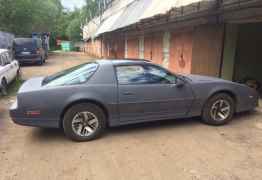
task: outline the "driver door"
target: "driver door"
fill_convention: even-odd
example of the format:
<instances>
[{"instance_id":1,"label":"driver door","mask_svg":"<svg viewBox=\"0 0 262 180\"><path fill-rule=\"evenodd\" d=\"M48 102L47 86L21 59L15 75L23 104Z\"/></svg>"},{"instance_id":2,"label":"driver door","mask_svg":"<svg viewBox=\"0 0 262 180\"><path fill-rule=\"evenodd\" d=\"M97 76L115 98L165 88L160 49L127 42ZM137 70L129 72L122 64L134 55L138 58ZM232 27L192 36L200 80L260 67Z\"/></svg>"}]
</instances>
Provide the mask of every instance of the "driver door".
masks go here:
<instances>
[{"instance_id":1,"label":"driver door","mask_svg":"<svg viewBox=\"0 0 262 180\"><path fill-rule=\"evenodd\" d=\"M162 68L158 66L144 64L142 65L136 65L116 66L116 72L118 80L118 101L119 105L118 107L119 111L120 121L149 121L156 120L173 118L184 117L188 111L192 103L193 99L193 95L190 88L186 83L183 87L178 87L176 83L178 80L174 75Z\"/></svg>"}]
</instances>

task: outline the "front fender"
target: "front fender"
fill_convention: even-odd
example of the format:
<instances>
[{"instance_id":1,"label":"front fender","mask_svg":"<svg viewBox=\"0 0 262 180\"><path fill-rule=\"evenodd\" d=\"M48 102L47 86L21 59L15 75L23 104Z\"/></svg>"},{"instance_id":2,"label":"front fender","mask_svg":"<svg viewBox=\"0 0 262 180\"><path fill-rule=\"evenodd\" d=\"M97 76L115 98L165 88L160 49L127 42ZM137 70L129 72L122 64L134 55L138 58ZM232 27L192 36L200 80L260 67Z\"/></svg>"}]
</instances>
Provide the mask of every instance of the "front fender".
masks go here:
<instances>
[{"instance_id":1,"label":"front fender","mask_svg":"<svg viewBox=\"0 0 262 180\"><path fill-rule=\"evenodd\" d=\"M202 114L202 110L205 104L208 100L210 98L214 95L218 93L223 93L221 92L227 93L233 96L236 100L238 103L239 96L236 92L234 85L233 85L229 83L219 83L218 82L214 83L196 84L192 85L192 89L195 95L195 99L192 106L191 113L190 115L193 116L199 116Z\"/></svg>"}]
</instances>

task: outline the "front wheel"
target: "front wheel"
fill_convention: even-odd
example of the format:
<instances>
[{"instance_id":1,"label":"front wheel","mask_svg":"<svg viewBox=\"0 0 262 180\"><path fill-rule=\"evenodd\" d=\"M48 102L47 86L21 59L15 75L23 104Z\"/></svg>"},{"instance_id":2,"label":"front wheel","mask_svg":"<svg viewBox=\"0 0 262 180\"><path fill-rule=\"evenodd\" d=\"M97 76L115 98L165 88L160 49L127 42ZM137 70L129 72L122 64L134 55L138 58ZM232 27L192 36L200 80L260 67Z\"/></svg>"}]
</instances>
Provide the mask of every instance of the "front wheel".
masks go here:
<instances>
[{"instance_id":1,"label":"front wheel","mask_svg":"<svg viewBox=\"0 0 262 180\"><path fill-rule=\"evenodd\" d=\"M7 91L7 82L4 78L1 83L1 88L2 86L1 91L2 95L6 96L8 94Z\"/></svg>"},{"instance_id":2,"label":"front wheel","mask_svg":"<svg viewBox=\"0 0 262 180\"><path fill-rule=\"evenodd\" d=\"M44 64L44 60L41 56L41 59L38 63L38 65L43 65Z\"/></svg>"},{"instance_id":3,"label":"front wheel","mask_svg":"<svg viewBox=\"0 0 262 180\"><path fill-rule=\"evenodd\" d=\"M66 136L75 141L87 141L95 139L99 137L103 132L106 127L106 117L102 109L97 106L93 104L87 103L82 103L74 106L69 109L65 114L63 121L63 126Z\"/></svg>"},{"instance_id":4,"label":"front wheel","mask_svg":"<svg viewBox=\"0 0 262 180\"><path fill-rule=\"evenodd\" d=\"M235 111L235 103L233 98L227 94L223 93L215 95L208 100L204 107L202 115L202 119L204 123L211 125L222 125L226 124L230 121L231 121Z\"/></svg>"}]
</instances>

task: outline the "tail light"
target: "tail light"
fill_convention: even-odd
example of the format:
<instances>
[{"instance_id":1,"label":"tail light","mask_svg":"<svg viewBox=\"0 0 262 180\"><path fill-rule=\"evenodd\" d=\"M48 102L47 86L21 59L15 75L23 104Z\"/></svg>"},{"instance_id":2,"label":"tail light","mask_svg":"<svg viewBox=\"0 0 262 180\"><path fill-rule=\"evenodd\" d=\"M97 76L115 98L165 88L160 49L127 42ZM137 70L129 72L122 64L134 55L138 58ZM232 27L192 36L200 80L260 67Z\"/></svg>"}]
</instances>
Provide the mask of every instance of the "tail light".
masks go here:
<instances>
[{"instance_id":1,"label":"tail light","mask_svg":"<svg viewBox=\"0 0 262 180\"><path fill-rule=\"evenodd\" d=\"M38 116L42 113L38 110L34 111L27 111L26 114L28 116Z\"/></svg>"}]
</instances>

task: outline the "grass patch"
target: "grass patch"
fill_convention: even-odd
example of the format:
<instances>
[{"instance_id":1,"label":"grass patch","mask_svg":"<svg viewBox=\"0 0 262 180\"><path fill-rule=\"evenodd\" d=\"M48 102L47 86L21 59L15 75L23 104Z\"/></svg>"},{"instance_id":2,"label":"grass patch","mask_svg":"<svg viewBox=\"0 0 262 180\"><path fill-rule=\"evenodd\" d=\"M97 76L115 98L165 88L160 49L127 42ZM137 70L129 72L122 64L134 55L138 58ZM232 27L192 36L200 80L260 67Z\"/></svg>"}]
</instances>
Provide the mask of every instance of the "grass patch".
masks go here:
<instances>
[{"instance_id":1,"label":"grass patch","mask_svg":"<svg viewBox=\"0 0 262 180\"><path fill-rule=\"evenodd\" d=\"M21 85L23 84L24 80L23 80L19 77L17 78L10 84L9 84L8 88L7 92L8 90L8 96L15 96L17 93Z\"/></svg>"}]
</instances>

